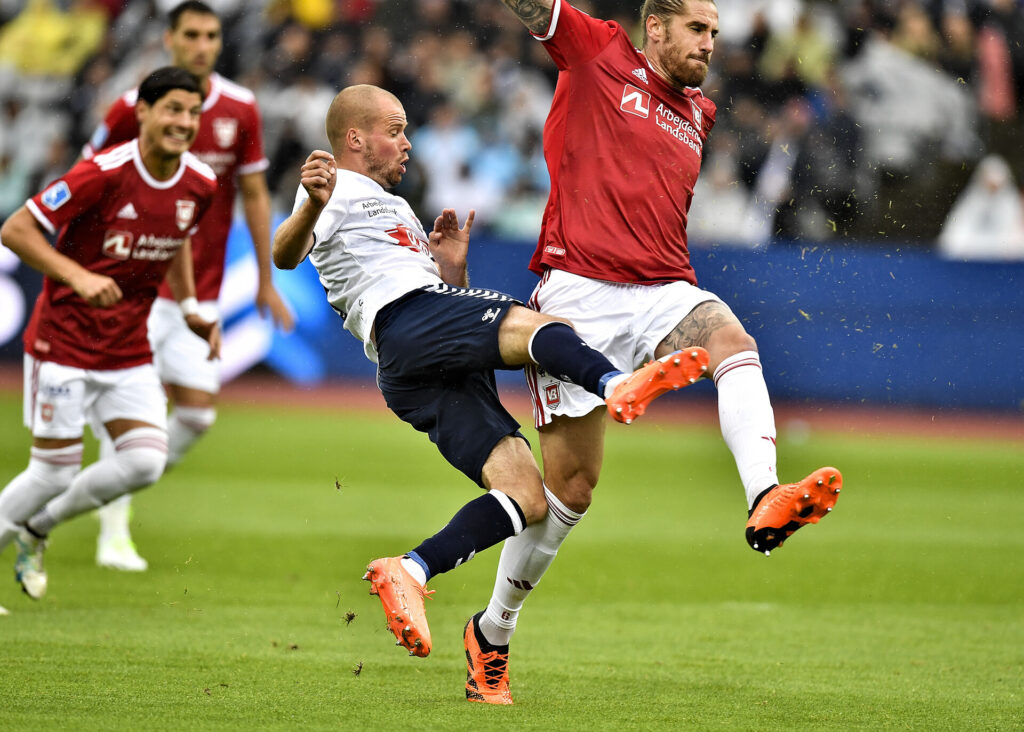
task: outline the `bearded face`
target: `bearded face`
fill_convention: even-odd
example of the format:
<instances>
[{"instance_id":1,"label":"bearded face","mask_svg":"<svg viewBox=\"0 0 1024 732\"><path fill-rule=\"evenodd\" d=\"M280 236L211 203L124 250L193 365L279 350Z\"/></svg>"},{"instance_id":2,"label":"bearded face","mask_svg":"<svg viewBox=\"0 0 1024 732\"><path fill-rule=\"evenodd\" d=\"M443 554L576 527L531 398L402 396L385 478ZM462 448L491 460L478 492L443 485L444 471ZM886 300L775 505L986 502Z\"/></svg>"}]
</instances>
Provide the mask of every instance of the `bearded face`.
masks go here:
<instances>
[{"instance_id":1,"label":"bearded face","mask_svg":"<svg viewBox=\"0 0 1024 732\"><path fill-rule=\"evenodd\" d=\"M688 4L683 13L670 16L664 21L652 16L648 19L648 40L645 51L653 66L678 88L698 86L705 80L718 31L718 11L713 3L698 0Z\"/></svg>"}]
</instances>

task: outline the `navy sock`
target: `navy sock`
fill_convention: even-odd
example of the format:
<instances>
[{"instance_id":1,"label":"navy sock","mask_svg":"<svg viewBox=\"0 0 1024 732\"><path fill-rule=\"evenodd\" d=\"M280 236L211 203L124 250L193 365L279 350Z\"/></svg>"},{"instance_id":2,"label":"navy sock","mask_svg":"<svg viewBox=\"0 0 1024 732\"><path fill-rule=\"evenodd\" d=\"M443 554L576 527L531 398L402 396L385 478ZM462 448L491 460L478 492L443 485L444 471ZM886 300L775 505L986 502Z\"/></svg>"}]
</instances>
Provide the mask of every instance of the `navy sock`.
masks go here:
<instances>
[{"instance_id":1,"label":"navy sock","mask_svg":"<svg viewBox=\"0 0 1024 732\"><path fill-rule=\"evenodd\" d=\"M433 576L450 570L471 559L476 554L518 533L526 526L525 517L520 507L512 498L502 495L508 501L508 505L491 493L473 500L462 507L442 530L416 547L409 555L426 568L428 580Z\"/></svg>"},{"instance_id":2,"label":"navy sock","mask_svg":"<svg viewBox=\"0 0 1024 732\"><path fill-rule=\"evenodd\" d=\"M542 326L533 334L530 346L531 356L542 369L561 380L571 382L604 399L603 385L612 377L621 373L605 356L585 343L571 327L564 323L555 321Z\"/></svg>"}]
</instances>

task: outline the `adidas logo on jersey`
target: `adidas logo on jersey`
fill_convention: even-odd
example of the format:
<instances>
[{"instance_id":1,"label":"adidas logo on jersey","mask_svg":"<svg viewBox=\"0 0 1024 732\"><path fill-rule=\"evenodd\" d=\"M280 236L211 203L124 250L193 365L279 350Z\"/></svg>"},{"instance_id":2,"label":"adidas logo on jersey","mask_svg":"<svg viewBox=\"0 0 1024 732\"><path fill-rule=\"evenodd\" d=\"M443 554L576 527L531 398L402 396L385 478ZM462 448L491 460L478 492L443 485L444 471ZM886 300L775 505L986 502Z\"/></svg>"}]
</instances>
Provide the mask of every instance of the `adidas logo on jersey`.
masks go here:
<instances>
[{"instance_id":1,"label":"adidas logo on jersey","mask_svg":"<svg viewBox=\"0 0 1024 732\"><path fill-rule=\"evenodd\" d=\"M648 79L646 74L646 70L642 68L637 68L632 71L632 74L646 84L648 83Z\"/></svg>"},{"instance_id":2,"label":"adidas logo on jersey","mask_svg":"<svg viewBox=\"0 0 1024 732\"><path fill-rule=\"evenodd\" d=\"M129 202L117 212L116 218L123 219L129 219L134 220L138 219L138 215L132 203Z\"/></svg>"}]
</instances>

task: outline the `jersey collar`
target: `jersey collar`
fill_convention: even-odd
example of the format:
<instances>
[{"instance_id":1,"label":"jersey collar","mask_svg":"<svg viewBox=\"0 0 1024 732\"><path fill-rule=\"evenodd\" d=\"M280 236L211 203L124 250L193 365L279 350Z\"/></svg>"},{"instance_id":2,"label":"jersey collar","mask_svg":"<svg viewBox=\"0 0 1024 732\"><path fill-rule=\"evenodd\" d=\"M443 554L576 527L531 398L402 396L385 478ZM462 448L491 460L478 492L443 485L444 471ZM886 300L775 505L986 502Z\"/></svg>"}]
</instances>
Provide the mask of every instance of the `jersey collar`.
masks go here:
<instances>
[{"instance_id":1,"label":"jersey collar","mask_svg":"<svg viewBox=\"0 0 1024 732\"><path fill-rule=\"evenodd\" d=\"M149 172L142 159L140 149L139 138L135 138L131 143L132 156L133 162L137 171L147 185L154 189L163 190L171 188L179 182L184 174L186 166L184 158L188 153L184 153L179 160L179 164L177 169L173 176L168 180L162 181L155 179Z\"/></svg>"}]
</instances>

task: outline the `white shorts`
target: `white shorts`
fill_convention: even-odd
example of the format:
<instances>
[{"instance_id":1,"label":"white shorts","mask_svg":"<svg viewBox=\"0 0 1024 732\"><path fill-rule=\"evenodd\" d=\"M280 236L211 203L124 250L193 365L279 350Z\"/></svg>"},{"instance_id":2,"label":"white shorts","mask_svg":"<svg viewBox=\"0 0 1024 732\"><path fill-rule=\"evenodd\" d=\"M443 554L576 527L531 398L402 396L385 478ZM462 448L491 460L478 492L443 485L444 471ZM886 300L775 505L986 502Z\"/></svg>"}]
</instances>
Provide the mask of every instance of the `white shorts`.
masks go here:
<instances>
[{"instance_id":1,"label":"white shorts","mask_svg":"<svg viewBox=\"0 0 1024 732\"><path fill-rule=\"evenodd\" d=\"M113 370L88 370L36 359L26 353L24 357L24 422L35 437L51 439L72 439L82 437L87 420L95 434L107 422L117 419L139 420L166 430L166 396L152 364Z\"/></svg>"},{"instance_id":2,"label":"white shorts","mask_svg":"<svg viewBox=\"0 0 1024 732\"><path fill-rule=\"evenodd\" d=\"M620 370L630 372L652 359L658 345L695 306L706 301L722 301L716 295L683 281L657 285L638 285L595 280L559 270L548 270L537 285L529 302L530 307L546 314L569 319L582 339L602 353ZM604 405L604 401L579 386L561 381L530 365L525 371L532 400L536 427L551 423L553 415L581 417Z\"/></svg>"},{"instance_id":3,"label":"white shorts","mask_svg":"<svg viewBox=\"0 0 1024 732\"><path fill-rule=\"evenodd\" d=\"M209 344L189 329L176 301L158 297L154 303L148 319L148 332L150 345L154 355L154 363L160 379L164 384L173 384L214 394L220 392L220 364L218 360L209 361ZM207 321L219 320L219 310L216 301L204 301L199 303L199 315Z\"/></svg>"}]
</instances>

